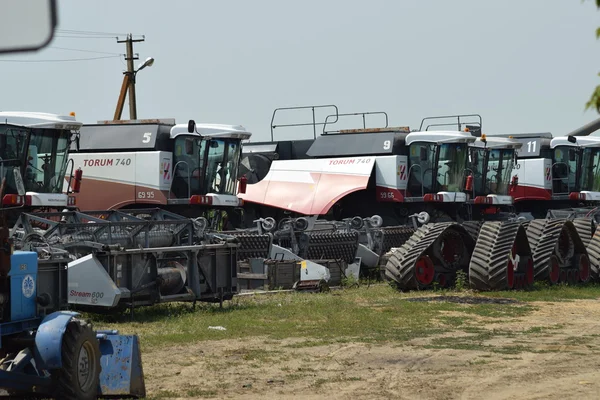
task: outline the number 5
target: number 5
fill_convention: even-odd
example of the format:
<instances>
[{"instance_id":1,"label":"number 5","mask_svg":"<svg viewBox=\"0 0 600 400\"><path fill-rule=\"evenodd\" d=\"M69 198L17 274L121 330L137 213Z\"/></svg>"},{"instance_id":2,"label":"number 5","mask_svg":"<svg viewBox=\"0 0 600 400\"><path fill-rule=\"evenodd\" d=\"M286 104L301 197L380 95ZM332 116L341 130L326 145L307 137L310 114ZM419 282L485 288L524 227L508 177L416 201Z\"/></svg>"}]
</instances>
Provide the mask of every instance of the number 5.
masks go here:
<instances>
[{"instance_id":1,"label":"number 5","mask_svg":"<svg viewBox=\"0 0 600 400\"><path fill-rule=\"evenodd\" d=\"M383 149L385 150L389 150L391 147L391 141L389 140L385 140L387 141L384 141L383 145Z\"/></svg>"},{"instance_id":2,"label":"number 5","mask_svg":"<svg viewBox=\"0 0 600 400\"><path fill-rule=\"evenodd\" d=\"M152 133L150 132L145 132L143 136L144 138L142 142L145 143L149 143L151 139Z\"/></svg>"}]
</instances>

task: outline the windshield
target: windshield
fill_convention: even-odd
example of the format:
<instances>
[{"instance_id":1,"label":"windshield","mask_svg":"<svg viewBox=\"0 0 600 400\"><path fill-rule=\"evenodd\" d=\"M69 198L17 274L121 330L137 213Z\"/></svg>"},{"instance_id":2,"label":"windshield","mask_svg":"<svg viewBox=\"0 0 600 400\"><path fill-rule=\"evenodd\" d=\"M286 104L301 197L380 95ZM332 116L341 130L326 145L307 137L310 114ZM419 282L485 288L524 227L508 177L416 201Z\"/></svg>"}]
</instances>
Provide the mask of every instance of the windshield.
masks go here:
<instances>
[{"instance_id":1,"label":"windshield","mask_svg":"<svg viewBox=\"0 0 600 400\"><path fill-rule=\"evenodd\" d=\"M17 167L22 174L22 167L24 156L24 151L27 141L28 129L6 125L0 125L0 177L6 178L6 182L5 193L17 194L17 190L14 177L14 171Z\"/></svg>"},{"instance_id":2,"label":"windshield","mask_svg":"<svg viewBox=\"0 0 600 400\"><path fill-rule=\"evenodd\" d=\"M463 143L453 143L449 144L444 144L440 145L439 150L438 167L437 180L440 191L456 192L460 192L462 189L467 161L467 144Z\"/></svg>"},{"instance_id":3,"label":"windshield","mask_svg":"<svg viewBox=\"0 0 600 400\"><path fill-rule=\"evenodd\" d=\"M487 190L486 194L507 195L514 161L514 150L510 149L494 149L489 152L489 157L486 176Z\"/></svg>"},{"instance_id":4,"label":"windshield","mask_svg":"<svg viewBox=\"0 0 600 400\"><path fill-rule=\"evenodd\" d=\"M236 194L237 171L239 165L240 147L238 141L229 141L218 139L216 140L211 140L208 152L207 174L208 184L208 192L233 195Z\"/></svg>"},{"instance_id":5,"label":"windshield","mask_svg":"<svg viewBox=\"0 0 600 400\"><path fill-rule=\"evenodd\" d=\"M175 169L175 174L172 186L172 192L178 198L187 198L195 194L217 193L235 195L240 155L240 146L238 140L229 140L223 139L203 140L196 137L180 136L175 139L174 161Z\"/></svg>"},{"instance_id":6,"label":"windshield","mask_svg":"<svg viewBox=\"0 0 600 400\"><path fill-rule=\"evenodd\" d=\"M28 163L25 171L24 182L26 191L31 191L43 193L62 193L67 161L71 132L66 130L44 129L31 129L31 136L27 150L27 157Z\"/></svg>"},{"instance_id":7,"label":"windshield","mask_svg":"<svg viewBox=\"0 0 600 400\"><path fill-rule=\"evenodd\" d=\"M577 185L578 181L577 176L580 153L577 148L570 146L557 146L554 150L554 155L552 171L553 181L553 189L554 193L558 193L567 194L574 191L578 191Z\"/></svg>"},{"instance_id":8,"label":"windshield","mask_svg":"<svg viewBox=\"0 0 600 400\"><path fill-rule=\"evenodd\" d=\"M582 169L582 191L589 191L600 192L600 148L585 148L583 152Z\"/></svg>"}]
</instances>

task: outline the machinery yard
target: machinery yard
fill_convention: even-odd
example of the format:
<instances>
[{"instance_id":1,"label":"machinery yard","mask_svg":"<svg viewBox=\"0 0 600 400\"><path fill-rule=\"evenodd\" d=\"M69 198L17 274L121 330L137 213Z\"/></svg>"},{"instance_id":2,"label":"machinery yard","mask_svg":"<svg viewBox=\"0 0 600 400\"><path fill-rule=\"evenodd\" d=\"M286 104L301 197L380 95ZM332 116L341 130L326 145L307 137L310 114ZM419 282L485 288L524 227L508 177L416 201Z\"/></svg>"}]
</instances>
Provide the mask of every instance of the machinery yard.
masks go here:
<instances>
[{"instance_id":1,"label":"machinery yard","mask_svg":"<svg viewBox=\"0 0 600 400\"><path fill-rule=\"evenodd\" d=\"M221 310L216 306L203 306L193 312L188 305L160 305L140 312L135 323L100 318L102 325L140 334L148 399L255 398L368 398L445 399L512 398L535 399L595 398L599 396L600 336L597 331L600 324L600 286L539 288L526 292L498 292L490 296L464 291L399 294L385 284L355 287L321 294L286 293L255 296L241 296Z\"/></svg>"},{"instance_id":2,"label":"machinery yard","mask_svg":"<svg viewBox=\"0 0 600 400\"><path fill-rule=\"evenodd\" d=\"M600 117L586 118L573 111L592 81L580 80L596 62L594 47L575 47L575 30L589 27L556 4L525 2L462 6L439 1L437 6L403 2L336 7L328 3L266 6L188 1L187 5L134 1L111 8L103 2L61 2L61 19L57 0L44 0L24 7L22 2L2 2L8 23L0 29L0 63L95 61L86 68L11 69L3 63L7 94L0 108L0 397L93 400L100 398L175 399L235 398L246 399L539 399L600 398ZM93 69L108 59L122 59L124 71L113 118L106 118L109 65ZM114 39L125 46L126 54L61 46L64 39ZM42 49L104 54L97 57L57 59L3 59L4 54L36 52ZM134 29L151 29L161 52L144 60L134 50L147 36L122 32L121 18ZM56 29L63 19L113 32ZM142 69L140 99L149 115L137 118L136 76ZM453 62L445 52L458 46L477 52ZM584 107L600 114L600 84ZM127 98L128 118L122 117Z\"/></svg>"}]
</instances>

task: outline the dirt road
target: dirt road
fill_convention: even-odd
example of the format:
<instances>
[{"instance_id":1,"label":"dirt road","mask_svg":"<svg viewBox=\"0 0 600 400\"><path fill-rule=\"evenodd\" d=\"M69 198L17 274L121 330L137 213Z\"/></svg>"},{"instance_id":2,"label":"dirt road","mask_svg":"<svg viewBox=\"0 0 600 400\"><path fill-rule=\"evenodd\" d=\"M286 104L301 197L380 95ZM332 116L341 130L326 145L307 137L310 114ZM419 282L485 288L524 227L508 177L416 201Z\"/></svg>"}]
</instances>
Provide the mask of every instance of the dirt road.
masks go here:
<instances>
[{"instance_id":1,"label":"dirt road","mask_svg":"<svg viewBox=\"0 0 600 400\"><path fill-rule=\"evenodd\" d=\"M502 321L485 322L485 318L475 317L450 333L440 333L400 343L373 344L356 342L345 339L324 344L317 341L294 338L277 341L259 338L203 342L188 346L153 351L143 353L148 398L229 398L252 399L257 398L348 399L352 398L375 399L395 398L416 399L600 399L600 302L596 300L579 300L574 302L535 303L536 310L525 317L508 318ZM448 321L457 317L448 312Z\"/></svg>"}]
</instances>

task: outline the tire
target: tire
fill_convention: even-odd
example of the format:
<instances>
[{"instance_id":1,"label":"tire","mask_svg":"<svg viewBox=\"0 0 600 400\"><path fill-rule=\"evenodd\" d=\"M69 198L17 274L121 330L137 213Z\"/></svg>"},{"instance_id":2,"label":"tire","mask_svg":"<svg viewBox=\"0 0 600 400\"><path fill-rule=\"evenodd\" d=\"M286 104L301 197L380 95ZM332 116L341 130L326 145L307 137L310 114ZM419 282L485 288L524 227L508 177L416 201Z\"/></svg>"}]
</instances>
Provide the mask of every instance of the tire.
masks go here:
<instances>
[{"instance_id":1,"label":"tire","mask_svg":"<svg viewBox=\"0 0 600 400\"><path fill-rule=\"evenodd\" d=\"M68 400L92 400L97 398L98 394L99 377L101 372L100 359L101 354L98 341L90 323L86 321L74 318L67 326L66 330L63 337L61 355L62 353L62 368L56 372L57 381L56 398ZM87 375L85 372L87 366Z\"/></svg>"}]
</instances>

